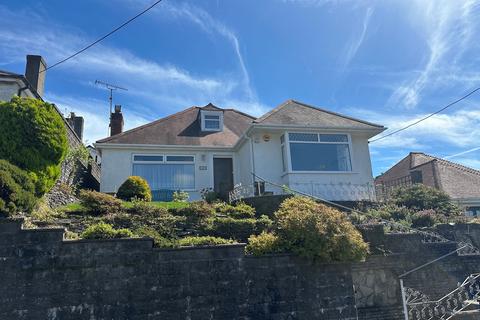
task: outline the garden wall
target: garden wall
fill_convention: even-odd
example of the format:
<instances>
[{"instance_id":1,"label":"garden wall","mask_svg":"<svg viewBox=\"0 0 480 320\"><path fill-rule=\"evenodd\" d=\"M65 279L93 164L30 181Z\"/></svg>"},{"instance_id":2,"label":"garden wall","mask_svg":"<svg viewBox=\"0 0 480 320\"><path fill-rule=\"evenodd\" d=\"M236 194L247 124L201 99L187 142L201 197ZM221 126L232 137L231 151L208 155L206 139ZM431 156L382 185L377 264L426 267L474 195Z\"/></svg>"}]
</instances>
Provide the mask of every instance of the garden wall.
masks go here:
<instances>
[{"instance_id":1,"label":"garden wall","mask_svg":"<svg viewBox=\"0 0 480 320\"><path fill-rule=\"evenodd\" d=\"M373 251L385 253L371 256L366 262L351 264L316 264L288 255L275 255L258 258L245 256L243 245L169 250L154 249L150 239L87 240L63 241L63 229L22 230L19 223L0 219L0 319L327 319L365 319L402 319L401 299L397 275L456 247L453 243L423 244L417 235L384 235L380 228L367 230ZM453 255L439 263L416 273L405 280L405 284L434 296L444 294L452 289L470 273L477 271L480 260L478 256L460 257Z\"/></svg>"}]
</instances>

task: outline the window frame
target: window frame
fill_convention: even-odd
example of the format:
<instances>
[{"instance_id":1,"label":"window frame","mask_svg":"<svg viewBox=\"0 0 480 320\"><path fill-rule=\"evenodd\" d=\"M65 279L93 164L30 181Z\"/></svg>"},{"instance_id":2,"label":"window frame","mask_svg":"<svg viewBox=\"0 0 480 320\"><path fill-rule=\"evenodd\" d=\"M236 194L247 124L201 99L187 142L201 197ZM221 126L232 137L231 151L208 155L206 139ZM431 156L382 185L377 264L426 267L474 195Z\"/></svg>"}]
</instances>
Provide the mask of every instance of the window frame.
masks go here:
<instances>
[{"instance_id":1,"label":"window frame","mask_svg":"<svg viewBox=\"0 0 480 320\"><path fill-rule=\"evenodd\" d=\"M211 132L219 132L223 131L223 123L224 125L223 118L223 112L221 111L217 111L201 110L201 114L200 118L201 122L201 129L202 131ZM205 125L205 116L218 116L219 118L219 128L206 128ZM213 121L215 121L211 119L207 120Z\"/></svg>"},{"instance_id":2,"label":"window frame","mask_svg":"<svg viewBox=\"0 0 480 320\"><path fill-rule=\"evenodd\" d=\"M178 154L158 153L152 154L154 153L133 153L131 157L131 171L130 175L133 175L133 168L135 164L151 164L153 165L158 164L162 164L166 165L171 164L186 164L193 165L194 181L194 189L181 189L181 191L193 192L196 191L197 176L196 161L196 156L193 154ZM163 161L138 161L134 160L136 156L163 156ZM167 156L185 156L192 157L194 161L167 161Z\"/></svg>"},{"instance_id":3,"label":"window frame","mask_svg":"<svg viewBox=\"0 0 480 320\"><path fill-rule=\"evenodd\" d=\"M287 157L287 164L288 172L283 173L304 173L308 174L312 173L335 174L350 174L355 173L354 169L354 158L353 154L351 134L343 132L338 132L306 131L287 131L283 133L284 137L284 143L286 147ZM350 171L324 171L314 170L310 171L306 170L293 170L292 162L291 157L291 152L290 143L320 144L343 144L348 145L349 154L350 160ZM289 133L318 134L318 141L290 141ZM328 135L332 135L336 134L341 135L347 135L347 142L320 142L320 136L321 134Z\"/></svg>"}]
</instances>

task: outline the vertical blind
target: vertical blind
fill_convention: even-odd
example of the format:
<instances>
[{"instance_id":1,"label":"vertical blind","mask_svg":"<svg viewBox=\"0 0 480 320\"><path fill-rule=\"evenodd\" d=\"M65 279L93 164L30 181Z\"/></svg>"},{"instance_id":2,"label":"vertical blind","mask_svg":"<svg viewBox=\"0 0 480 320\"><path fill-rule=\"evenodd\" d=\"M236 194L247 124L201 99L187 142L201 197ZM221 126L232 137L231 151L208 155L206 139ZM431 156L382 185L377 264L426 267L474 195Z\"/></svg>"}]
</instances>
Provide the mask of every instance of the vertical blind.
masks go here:
<instances>
[{"instance_id":1,"label":"vertical blind","mask_svg":"<svg viewBox=\"0 0 480 320\"><path fill-rule=\"evenodd\" d=\"M171 190L187 190L195 188L194 164L133 164L133 175L140 176L147 180L152 190L160 190L164 189Z\"/></svg>"}]
</instances>

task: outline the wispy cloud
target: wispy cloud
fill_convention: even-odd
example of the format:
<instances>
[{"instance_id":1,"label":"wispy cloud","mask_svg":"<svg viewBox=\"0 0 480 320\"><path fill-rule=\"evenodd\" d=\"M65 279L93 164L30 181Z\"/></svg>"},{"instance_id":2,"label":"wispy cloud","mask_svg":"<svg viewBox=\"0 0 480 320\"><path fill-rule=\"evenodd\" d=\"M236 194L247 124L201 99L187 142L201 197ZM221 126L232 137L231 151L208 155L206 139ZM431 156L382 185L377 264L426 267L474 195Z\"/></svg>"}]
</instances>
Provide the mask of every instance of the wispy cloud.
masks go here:
<instances>
[{"instance_id":1,"label":"wispy cloud","mask_svg":"<svg viewBox=\"0 0 480 320\"><path fill-rule=\"evenodd\" d=\"M438 85L440 80L437 76L452 73L458 60L469 46L476 19L474 14L478 9L478 3L473 0L459 2L447 1L428 1L418 0L413 3L408 2L408 9L414 29L422 36L429 51L424 63L423 71L400 84L392 94L387 104L397 106L403 106L408 109L415 108L420 101L423 91L429 86ZM418 59L424 59L420 53ZM456 77L461 77L461 73L457 73Z\"/></svg>"},{"instance_id":2,"label":"wispy cloud","mask_svg":"<svg viewBox=\"0 0 480 320\"><path fill-rule=\"evenodd\" d=\"M443 157L445 159L450 159L456 157L462 156L466 154L467 154L480 150L480 147L476 147L474 148L468 149L468 150L457 153Z\"/></svg>"},{"instance_id":3,"label":"wispy cloud","mask_svg":"<svg viewBox=\"0 0 480 320\"><path fill-rule=\"evenodd\" d=\"M472 103L468 109L461 109L449 114L438 114L426 120L420 124L386 138L370 144L371 148L378 149L396 151L400 149L407 151L425 151L442 146L446 148L468 148L473 146L477 146L480 139L480 107ZM394 131L414 122L419 119L423 118L425 114L417 114L412 116L404 115L394 115L363 109L356 108L349 111L355 115L361 116L365 119L382 124L390 129L385 133Z\"/></svg>"},{"instance_id":4,"label":"wispy cloud","mask_svg":"<svg viewBox=\"0 0 480 320\"><path fill-rule=\"evenodd\" d=\"M122 85L130 90L123 95L131 102L125 110L127 124L130 110L142 111L144 115L143 120L137 123L167 115L193 105L202 105L212 101L221 106L234 107L248 113L259 115L268 109L257 99L255 92L250 83L250 77L241 50L239 41L235 33L200 8L185 4L177 6L168 6L166 10L179 19L187 19L199 27L206 33L219 37L233 48L233 54L239 62L239 75L230 70L220 73L216 70L210 74L196 74L176 64L166 61L159 62L143 58L130 50L103 44L99 44L86 52L48 72L56 72L68 75L68 79L83 85L91 83L97 78ZM13 12L0 4L0 63L23 63L26 54L41 54L51 64L67 56L92 41L92 37L77 29L64 25L58 25L49 17L40 15L26 10ZM94 125L86 124L86 134L91 142L106 135L106 122L96 116L96 109L87 109L88 105L95 105L100 102L86 96L71 95L67 97L51 90L46 98L79 114L84 114ZM92 96L98 95L98 91L92 91ZM47 91L49 77L47 73ZM31 25L37 26L32 30Z\"/></svg>"},{"instance_id":5,"label":"wispy cloud","mask_svg":"<svg viewBox=\"0 0 480 320\"><path fill-rule=\"evenodd\" d=\"M342 64L342 69L347 68L350 63L357 53L363 42L365 38L370 21L371 17L374 12L374 8L369 6L366 10L362 25L361 33L353 39L349 44L346 51L343 63Z\"/></svg>"},{"instance_id":6,"label":"wispy cloud","mask_svg":"<svg viewBox=\"0 0 480 320\"><path fill-rule=\"evenodd\" d=\"M181 18L185 18L194 23L207 33L216 33L222 36L229 41L238 60L239 65L243 77L245 92L250 100L255 100L256 96L253 89L251 88L249 72L248 72L240 47L240 43L237 35L229 28L226 25L215 19L206 11L196 6L183 2L184 3L172 4L167 4L166 9L170 11L175 16Z\"/></svg>"},{"instance_id":7,"label":"wispy cloud","mask_svg":"<svg viewBox=\"0 0 480 320\"><path fill-rule=\"evenodd\" d=\"M90 144L109 135L109 117L108 106L105 101L80 96L70 95L61 95L49 92L45 94L46 99L50 101L54 101L61 112L68 116L70 112L73 112L84 117L84 142ZM122 111L124 115L125 123L124 129L127 130L145 124L153 119L147 119L128 109Z\"/></svg>"}]
</instances>

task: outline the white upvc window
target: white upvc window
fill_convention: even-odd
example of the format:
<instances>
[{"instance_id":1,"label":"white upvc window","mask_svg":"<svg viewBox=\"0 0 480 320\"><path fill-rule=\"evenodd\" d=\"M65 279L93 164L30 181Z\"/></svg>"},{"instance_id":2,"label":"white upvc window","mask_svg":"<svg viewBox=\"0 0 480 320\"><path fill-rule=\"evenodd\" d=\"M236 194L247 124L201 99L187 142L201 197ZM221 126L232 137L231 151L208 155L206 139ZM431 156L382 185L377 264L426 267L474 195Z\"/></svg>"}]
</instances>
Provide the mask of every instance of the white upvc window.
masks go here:
<instances>
[{"instance_id":1,"label":"white upvc window","mask_svg":"<svg viewBox=\"0 0 480 320\"><path fill-rule=\"evenodd\" d=\"M288 132L284 141L288 144L290 168L292 172L352 172L351 155L351 140L349 134L337 133L323 133L301 132Z\"/></svg>"},{"instance_id":2,"label":"white upvc window","mask_svg":"<svg viewBox=\"0 0 480 320\"><path fill-rule=\"evenodd\" d=\"M192 191L195 189L195 157L191 155L161 154L134 154L132 160L132 174L146 179L154 195L156 191L164 190L168 190L177 191L175 190Z\"/></svg>"},{"instance_id":3,"label":"white upvc window","mask_svg":"<svg viewBox=\"0 0 480 320\"><path fill-rule=\"evenodd\" d=\"M223 112L219 111L210 111L202 110L201 113L201 130L204 131L222 131L223 129Z\"/></svg>"}]
</instances>

